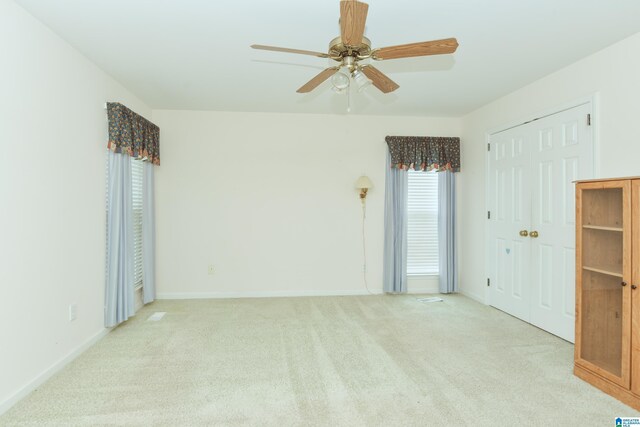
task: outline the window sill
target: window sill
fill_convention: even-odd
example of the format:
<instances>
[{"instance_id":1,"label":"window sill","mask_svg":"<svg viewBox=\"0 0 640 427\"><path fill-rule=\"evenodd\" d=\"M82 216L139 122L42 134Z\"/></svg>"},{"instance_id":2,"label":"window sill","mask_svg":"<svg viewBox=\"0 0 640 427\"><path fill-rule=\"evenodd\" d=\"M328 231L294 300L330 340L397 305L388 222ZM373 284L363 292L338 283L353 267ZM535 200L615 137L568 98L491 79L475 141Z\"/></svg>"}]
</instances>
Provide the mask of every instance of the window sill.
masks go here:
<instances>
[{"instance_id":1,"label":"window sill","mask_svg":"<svg viewBox=\"0 0 640 427\"><path fill-rule=\"evenodd\" d=\"M434 278L439 277L439 273L430 273L428 274L407 274L407 277L416 278Z\"/></svg>"}]
</instances>

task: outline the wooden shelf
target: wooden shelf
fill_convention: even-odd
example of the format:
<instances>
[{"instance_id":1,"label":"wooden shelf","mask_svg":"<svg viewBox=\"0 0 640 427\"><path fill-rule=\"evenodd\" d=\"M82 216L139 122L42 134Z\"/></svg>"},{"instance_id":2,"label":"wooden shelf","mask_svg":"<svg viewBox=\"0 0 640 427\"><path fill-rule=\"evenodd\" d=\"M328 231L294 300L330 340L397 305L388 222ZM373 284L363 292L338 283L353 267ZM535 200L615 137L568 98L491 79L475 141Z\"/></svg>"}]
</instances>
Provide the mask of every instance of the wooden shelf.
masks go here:
<instances>
[{"instance_id":1,"label":"wooden shelf","mask_svg":"<svg viewBox=\"0 0 640 427\"><path fill-rule=\"evenodd\" d=\"M624 245L623 232L609 231L601 229L585 228L583 225L582 236L582 255L581 264L586 269L595 272L617 277L622 277L623 266L624 262L623 245ZM613 225L610 228L618 228ZM596 227L605 227L599 225Z\"/></svg>"},{"instance_id":2,"label":"wooden shelf","mask_svg":"<svg viewBox=\"0 0 640 427\"><path fill-rule=\"evenodd\" d=\"M611 227L605 226L587 225L583 225L583 228L588 229L601 230L605 231L609 231L622 232L624 228L620 227Z\"/></svg>"},{"instance_id":3,"label":"wooden shelf","mask_svg":"<svg viewBox=\"0 0 640 427\"><path fill-rule=\"evenodd\" d=\"M622 278L623 277L622 273L620 273L604 270L586 266L581 267L585 270L586 270L602 274L613 276Z\"/></svg>"}]
</instances>

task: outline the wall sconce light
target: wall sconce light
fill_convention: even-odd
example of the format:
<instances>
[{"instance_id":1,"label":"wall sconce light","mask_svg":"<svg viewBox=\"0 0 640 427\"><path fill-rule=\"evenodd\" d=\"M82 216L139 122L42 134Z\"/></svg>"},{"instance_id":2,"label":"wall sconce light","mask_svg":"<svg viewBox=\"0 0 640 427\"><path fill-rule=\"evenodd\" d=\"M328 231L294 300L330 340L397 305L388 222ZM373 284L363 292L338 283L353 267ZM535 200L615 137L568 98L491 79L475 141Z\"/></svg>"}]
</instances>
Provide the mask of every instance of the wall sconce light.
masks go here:
<instances>
[{"instance_id":1,"label":"wall sconce light","mask_svg":"<svg viewBox=\"0 0 640 427\"><path fill-rule=\"evenodd\" d=\"M372 188L373 186L372 182L371 181L368 177L363 175L358 178L355 184L356 189L360 189L360 198L362 203L364 204L367 194L368 190Z\"/></svg>"},{"instance_id":2,"label":"wall sconce light","mask_svg":"<svg viewBox=\"0 0 640 427\"><path fill-rule=\"evenodd\" d=\"M357 179L355 184L355 188L359 190L359 197L361 202L362 214L362 240L363 260L363 264L362 269L365 288L369 294L372 294L368 287L367 278L367 262L366 249L365 230L366 208L366 197L369 189L373 188L373 185L371 181L366 175L362 175Z\"/></svg>"}]
</instances>

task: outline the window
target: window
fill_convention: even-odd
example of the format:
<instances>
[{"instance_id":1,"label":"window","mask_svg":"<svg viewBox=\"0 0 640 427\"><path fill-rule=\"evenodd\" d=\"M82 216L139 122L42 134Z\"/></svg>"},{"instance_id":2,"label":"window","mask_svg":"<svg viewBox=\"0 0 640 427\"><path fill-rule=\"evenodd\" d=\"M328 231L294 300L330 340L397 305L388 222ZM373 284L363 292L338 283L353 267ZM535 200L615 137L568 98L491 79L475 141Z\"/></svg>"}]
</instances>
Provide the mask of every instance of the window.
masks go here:
<instances>
[{"instance_id":1,"label":"window","mask_svg":"<svg viewBox=\"0 0 640 427\"><path fill-rule=\"evenodd\" d=\"M133 221L134 245L134 289L143 285L142 248L142 239L143 197L143 162L140 160L131 159L132 195Z\"/></svg>"},{"instance_id":2,"label":"window","mask_svg":"<svg viewBox=\"0 0 640 427\"><path fill-rule=\"evenodd\" d=\"M408 219L407 234L408 240L407 275L437 275L439 270L438 221L438 177L436 172L427 172L408 170Z\"/></svg>"}]
</instances>

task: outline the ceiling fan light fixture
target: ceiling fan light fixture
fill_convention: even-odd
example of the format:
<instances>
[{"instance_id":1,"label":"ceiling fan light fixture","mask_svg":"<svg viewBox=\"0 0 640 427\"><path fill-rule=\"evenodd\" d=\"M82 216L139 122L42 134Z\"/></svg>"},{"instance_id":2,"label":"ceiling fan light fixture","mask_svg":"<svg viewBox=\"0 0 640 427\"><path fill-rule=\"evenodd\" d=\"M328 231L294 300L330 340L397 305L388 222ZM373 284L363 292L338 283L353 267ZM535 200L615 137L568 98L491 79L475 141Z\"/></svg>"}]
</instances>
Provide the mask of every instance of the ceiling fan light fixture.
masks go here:
<instances>
[{"instance_id":1,"label":"ceiling fan light fixture","mask_svg":"<svg viewBox=\"0 0 640 427\"><path fill-rule=\"evenodd\" d=\"M362 92L364 90L369 86L373 83L372 82L360 69L357 69L353 71L352 76L358 87L358 92Z\"/></svg>"},{"instance_id":2,"label":"ceiling fan light fixture","mask_svg":"<svg viewBox=\"0 0 640 427\"><path fill-rule=\"evenodd\" d=\"M331 79L332 86L334 91L338 93L342 93L349 87L350 83L349 76L341 72L336 72Z\"/></svg>"}]
</instances>

